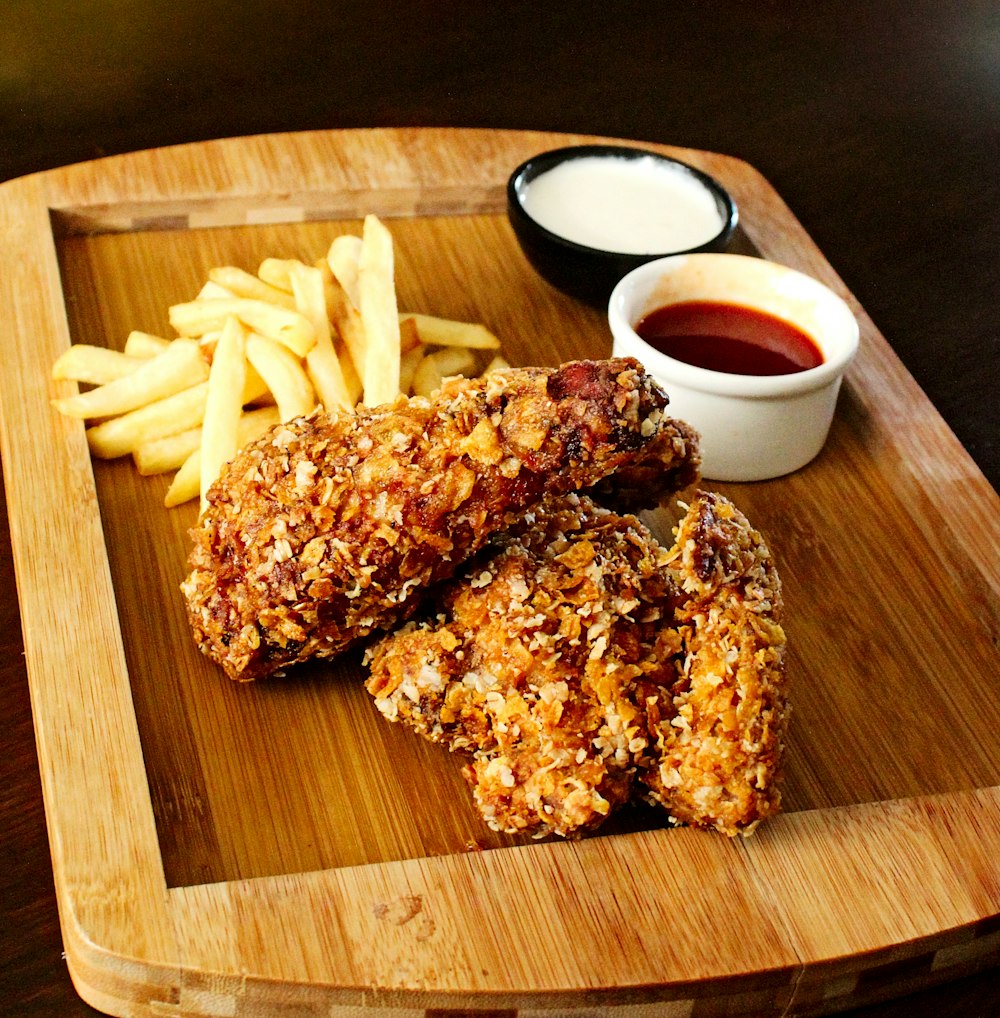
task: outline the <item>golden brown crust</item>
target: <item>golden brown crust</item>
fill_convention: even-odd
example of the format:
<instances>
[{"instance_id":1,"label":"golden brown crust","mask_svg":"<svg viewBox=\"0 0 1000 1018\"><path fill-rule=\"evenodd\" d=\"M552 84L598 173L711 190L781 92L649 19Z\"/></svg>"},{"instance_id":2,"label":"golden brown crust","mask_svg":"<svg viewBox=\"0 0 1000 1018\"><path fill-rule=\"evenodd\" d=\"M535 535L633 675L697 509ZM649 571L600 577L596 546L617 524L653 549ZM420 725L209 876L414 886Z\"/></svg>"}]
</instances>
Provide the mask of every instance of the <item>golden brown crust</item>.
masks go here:
<instances>
[{"instance_id":1,"label":"golden brown crust","mask_svg":"<svg viewBox=\"0 0 1000 1018\"><path fill-rule=\"evenodd\" d=\"M665 504L677 493L697 483L700 478L701 458L698 433L689 425L678 419L667 419L663 423L658 435L635 459L601 480L587 492L600 503L622 512L633 513Z\"/></svg>"},{"instance_id":2,"label":"golden brown crust","mask_svg":"<svg viewBox=\"0 0 1000 1018\"><path fill-rule=\"evenodd\" d=\"M573 836L595 827L630 797L644 797L664 807L676 822L744 834L779 807L778 781L785 714L784 635L780 626L780 586L766 547L741 514L721 496L699 493L678 529L675 547L665 550L638 519L602 508L586 496L550 497L506 531L493 554L480 557L442 592L436 615L408 625L370 648L368 688L385 717L406 723L427 738L473 756L466 770L477 806L488 824L499 831Z\"/></svg>"},{"instance_id":3,"label":"golden brown crust","mask_svg":"<svg viewBox=\"0 0 1000 1018\"><path fill-rule=\"evenodd\" d=\"M490 826L501 831L572 834L597 825L630 796L635 754L645 743L645 721L631 694L638 675L658 676L663 669L655 654L655 632L675 593L665 573L666 555L637 518L620 516L581 495L551 496L504 534L496 553L471 564L465 578L449 584L435 604L440 613L420 624L412 623L371 649L369 689L382 713L391 720L403 720L427 738L474 754L468 773L478 807Z\"/></svg>"},{"instance_id":4,"label":"golden brown crust","mask_svg":"<svg viewBox=\"0 0 1000 1018\"><path fill-rule=\"evenodd\" d=\"M786 640L781 621L783 610L780 580L764 540L730 501L717 494L701 492L679 525L667 570L685 596L674 617L680 645L676 656L677 678L670 688L648 686L641 691L646 702L652 761L639 776L651 800L665 807L677 822L714 828L728 834L751 832L762 819L779 811L781 767L788 710L784 660Z\"/></svg>"},{"instance_id":5,"label":"golden brown crust","mask_svg":"<svg viewBox=\"0 0 1000 1018\"><path fill-rule=\"evenodd\" d=\"M192 534L195 543L183 589L196 642L235 679L255 679L309 658L335 655L356 639L400 622L430 585L453 574L504 523L507 512L520 512L548 492L587 488L637 458L661 434L667 397L635 361L620 360L572 362L557 369L513 369L476 379L451 381L432 399L408 399L353 414L317 414L279 426L241 452L209 493L209 505Z\"/></svg>"}]
</instances>

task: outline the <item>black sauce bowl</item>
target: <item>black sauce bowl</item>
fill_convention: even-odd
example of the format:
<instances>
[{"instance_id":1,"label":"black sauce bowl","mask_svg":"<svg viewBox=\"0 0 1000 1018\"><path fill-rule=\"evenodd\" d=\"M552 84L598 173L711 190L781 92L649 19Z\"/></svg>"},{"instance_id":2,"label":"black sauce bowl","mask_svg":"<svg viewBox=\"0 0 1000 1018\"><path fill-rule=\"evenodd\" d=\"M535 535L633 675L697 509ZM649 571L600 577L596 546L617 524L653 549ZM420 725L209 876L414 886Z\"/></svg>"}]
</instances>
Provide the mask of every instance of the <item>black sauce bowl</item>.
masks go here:
<instances>
[{"instance_id":1,"label":"black sauce bowl","mask_svg":"<svg viewBox=\"0 0 1000 1018\"><path fill-rule=\"evenodd\" d=\"M727 248L738 221L738 212L732 197L716 180L693 166L646 149L621 146L595 144L559 148L533 156L515 169L507 182L507 209L509 219L518 241L528 261L541 276L561 291L595 306L604 308L617 281L639 265L669 255L688 253L721 252ZM637 254L602 250L577 243L552 232L535 221L524 209L521 191L535 178L563 162L589 156L610 156L627 159L654 159L682 169L708 191L717 204L722 222L721 230L702 245L686 249Z\"/></svg>"}]
</instances>

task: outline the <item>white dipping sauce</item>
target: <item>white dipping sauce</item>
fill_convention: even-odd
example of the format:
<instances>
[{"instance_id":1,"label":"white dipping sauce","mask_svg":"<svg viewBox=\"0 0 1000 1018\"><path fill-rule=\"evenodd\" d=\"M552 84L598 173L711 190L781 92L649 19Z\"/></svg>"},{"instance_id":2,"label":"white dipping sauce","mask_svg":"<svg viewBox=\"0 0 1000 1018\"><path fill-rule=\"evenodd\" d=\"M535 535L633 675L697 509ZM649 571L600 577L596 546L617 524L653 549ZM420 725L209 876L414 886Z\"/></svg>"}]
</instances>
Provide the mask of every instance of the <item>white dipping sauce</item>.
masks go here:
<instances>
[{"instance_id":1,"label":"white dipping sauce","mask_svg":"<svg viewBox=\"0 0 1000 1018\"><path fill-rule=\"evenodd\" d=\"M649 157L628 158L595 155L568 159L522 185L520 192L523 207L530 217L551 232L576 243L601 250L631 254L666 254L698 247L715 237L725 225L715 198L701 182L681 167Z\"/></svg>"}]
</instances>

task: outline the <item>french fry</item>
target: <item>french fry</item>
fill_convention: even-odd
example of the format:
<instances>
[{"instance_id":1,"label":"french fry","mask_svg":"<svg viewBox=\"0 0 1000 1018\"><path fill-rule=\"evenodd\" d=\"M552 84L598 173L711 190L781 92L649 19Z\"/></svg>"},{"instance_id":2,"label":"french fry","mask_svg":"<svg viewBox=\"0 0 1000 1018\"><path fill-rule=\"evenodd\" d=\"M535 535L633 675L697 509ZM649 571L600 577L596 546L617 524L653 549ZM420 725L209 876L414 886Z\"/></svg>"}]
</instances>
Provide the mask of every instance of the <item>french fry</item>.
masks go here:
<instances>
[{"instance_id":1,"label":"french fry","mask_svg":"<svg viewBox=\"0 0 1000 1018\"><path fill-rule=\"evenodd\" d=\"M164 498L164 504L166 508L172 508L200 497L201 473L201 452L200 446L191 453L178 470L172 479Z\"/></svg>"},{"instance_id":2,"label":"french fry","mask_svg":"<svg viewBox=\"0 0 1000 1018\"><path fill-rule=\"evenodd\" d=\"M278 408L274 405L258 408L244 412L240 419L238 427L238 439L240 447L257 438L271 427L281 422Z\"/></svg>"},{"instance_id":3,"label":"french fry","mask_svg":"<svg viewBox=\"0 0 1000 1018\"><path fill-rule=\"evenodd\" d=\"M144 359L127 355L121 352L102 347L85 344L73 344L56 361L53 365L51 377L55 380L70 380L93 385L103 385L129 374L144 363Z\"/></svg>"},{"instance_id":4,"label":"french fry","mask_svg":"<svg viewBox=\"0 0 1000 1018\"><path fill-rule=\"evenodd\" d=\"M347 384L342 366L331 343L317 343L306 357L307 372L319 401L327 411L352 411L357 402Z\"/></svg>"},{"instance_id":5,"label":"french fry","mask_svg":"<svg viewBox=\"0 0 1000 1018\"><path fill-rule=\"evenodd\" d=\"M132 451L132 458L139 474L143 476L150 476L178 469L193 452L200 448L202 430L199 425L174 434L154 438L137 445Z\"/></svg>"},{"instance_id":6,"label":"french fry","mask_svg":"<svg viewBox=\"0 0 1000 1018\"><path fill-rule=\"evenodd\" d=\"M200 497L200 479L201 451L199 446L190 453L178 467L177 471L168 488L164 501L165 507L171 508ZM241 448L263 435L270 427L279 422L277 407L268 407L245 413L240 418L237 429L238 444Z\"/></svg>"},{"instance_id":7,"label":"french fry","mask_svg":"<svg viewBox=\"0 0 1000 1018\"><path fill-rule=\"evenodd\" d=\"M203 510L207 506L206 492L218 477L224 465L234 457L239 447L237 431L242 409L246 372L246 332L241 322L234 316L227 319L215 349L208 381L208 391L202 428L200 467L200 490Z\"/></svg>"},{"instance_id":8,"label":"french fry","mask_svg":"<svg viewBox=\"0 0 1000 1018\"><path fill-rule=\"evenodd\" d=\"M290 270L294 264L304 264L296 259L280 259L271 257L263 260L258 269L258 277L266 283L290 296L292 292L290 277Z\"/></svg>"},{"instance_id":9,"label":"french fry","mask_svg":"<svg viewBox=\"0 0 1000 1018\"><path fill-rule=\"evenodd\" d=\"M287 292L240 268L233 266L221 266L210 269L209 280L238 297L260 300L294 310L296 306L295 299Z\"/></svg>"},{"instance_id":10,"label":"french fry","mask_svg":"<svg viewBox=\"0 0 1000 1018\"><path fill-rule=\"evenodd\" d=\"M127 337L124 349L125 354L131 357L150 358L164 351L170 345L171 340L152 334L137 330L132 330Z\"/></svg>"},{"instance_id":11,"label":"french fry","mask_svg":"<svg viewBox=\"0 0 1000 1018\"><path fill-rule=\"evenodd\" d=\"M470 374L475 371L476 363L474 355L470 349L461 347L446 347L436 351L430 355L434 359L444 378Z\"/></svg>"},{"instance_id":12,"label":"french fry","mask_svg":"<svg viewBox=\"0 0 1000 1018\"><path fill-rule=\"evenodd\" d=\"M211 299L235 298L240 295L209 279L203 285L196 296L196 300Z\"/></svg>"},{"instance_id":13,"label":"french fry","mask_svg":"<svg viewBox=\"0 0 1000 1018\"><path fill-rule=\"evenodd\" d=\"M208 363L210 363L213 355L216 344L221 334L221 329L211 331L204 334L198 338L199 345Z\"/></svg>"},{"instance_id":14,"label":"french fry","mask_svg":"<svg viewBox=\"0 0 1000 1018\"><path fill-rule=\"evenodd\" d=\"M496 335L482 324L466 323L419 313L406 312L400 315L400 321L413 321L416 325L420 341L429 346L456 346L482 350L495 350L500 348L500 342Z\"/></svg>"},{"instance_id":15,"label":"french fry","mask_svg":"<svg viewBox=\"0 0 1000 1018\"><path fill-rule=\"evenodd\" d=\"M419 347L426 347L427 344L423 343L415 321L411 319L406 320L400 319L399 325L400 335L400 355L402 356Z\"/></svg>"},{"instance_id":16,"label":"french fry","mask_svg":"<svg viewBox=\"0 0 1000 1018\"><path fill-rule=\"evenodd\" d=\"M360 376L342 338L338 334L334 339L334 346L336 355L340 363L344 378L344 382L349 394L352 408L356 408L361 401L362 395L362 384Z\"/></svg>"},{"instance_id":17,"label":"french fry","mask_svg":"<svg viewBox=\"0 0 1000 1018\"><path fill-rule=\"evenodd\" d=\"M400 391L405 394L411 394L415 373L419 364L428 351L423 345L418 344L401 355L400 366Z\"/></svg>"},{"instance_id":18,"label":"french fry","mask_svg":"<svg viewBox=\"0 0 1000 1018\"><path fill-rule=\"evenodd\" d=\"M316 342L315 331L311 323L296 310L278 306L261 300L237 297L233 298L205 299L174 305L169 310L170 323L180 336L199 337L211 332L221 330L228 318L235 317L250 330L284 344L299 356L304 357Z\"/></svg>"},{"instance_id":19,"label":"french fry","mask_svg":"<svg viewBox=\"0 0 1000 1018\"><path fill-rule=\"evenodd\" d=\"M82 393L53 401L58 411L68 416L86 420L105 418L129 412L153 401L166 397L200 382L208 376L208 368L195 341L182 339L173 341L162 353L148 360L129 374Z\"/></svg>"},{"instance_id":20,"label":"french fry","mask_svg":"<svg viewBox=\"0 0 1000 1018\"><path fill-rule=\"evenodd\" d=\"M323 275L318 268L301 264L292 264L288 272L297 310L312 323L316 336L316 343L306 356L306 368L319 402L329 411L340 410L352 410L355 403L347 386L343 370L335 351L332 338Z\"/></svg>"},{"instance_id":21,"label":"french fry","mask_svg":"<svg viewBox=\"0 0 1000 1018\"><path fill-rule=\"evenodd\" d=\"M152 440L137 447L132 454L138 472L145 477L180 469L193 452L200 449L202 428L196 427L174 435ZM243 445L274 424L279 423L279 411L275 405L245 411L239 421L237 433L239 445ZM195 491L192 497L197 494L200 481L200 467L195 479Z\"/></svg>"},{"instance_id":22,"label":"french fry","mask_svg":"<svg viewBox=\"0 0 1000 1018\"><path fill-rule=\"evenodd\" d=\"M472 372L475 368L475 358L470 349L461 347L446 347L425 356L418 364L415 370L411 389L415 395L427 396L438 389L445 378Z\"/></svg>"},{"instance_id":23,"label":"french fry","mask_svg":"<svg viewBox=\"0 0 1000 1018\"><path fill-rule=\"evenodd\" d=\"M415 367L411 383L411 393L416 396L428 396L439 388L443 379L443 375L432 355L426 354Z\"/></svg>"},{"instance_id":24,"label":"french fry","mask_svg":"<svg viewBox=\"0 0 1000 1018\"><path fill-rule=\"evenodd\" d=\"M127 413L110 419L87 429L86 435L92 457L108 459L131 454L136 447L144 442L199 426L203 418L208 386L207 381Z\"/></svg>"},{"instance_id":25,"label":"french fry","mask_svg":"<svg viewBox=\"0 0 1000 1018\"><path fill-rule=\"evenodd\" d=\"M367 346L364 327L360 313L344 286L327 265L325 273L322 269L328 317L333 328L343 341L359 377L364 367Z\"/></svg>"},{"instance_id":26,"label":"french fry","mask_svg":"<svg viewBox=\"0 0 1000 1018\"><path fill-rule=\"evenodd\" d=\"M248 404L254 404L255 406L274 405L275 401L273 396L268 387L255 368L248 361L246 368L246 376L244 390L244 407Z\"/></svg>"},{"instance_id":27,"label":"french fry","mask_svg":"<svg viewBox=\"0 0 1000 1018\"><path fill-rule=\"evenodd\" d=\"M409 394L414 374L418 364L427 351L426 347L422 344L414 322L400 320L400 368L399 389L400 393Z\"/></svg>"},{"instance_id":28,"label":"french fry","mask_svg":"<svg viewBox=\"0 0 1000 1018\"><path fill-rule=\"evenodd\" d=\"M362 238L351 234L345 234L334 238L328 250L326 260L334 276L339 282L356 308L361 306L358 288L358 276L363 242Z\"/></svg>"},{"instance_id":29,"label":"french fry","mask_svg":"<svg viewBox=\"0 0 1000 1018\"><path fill-rule=\"evenodd\" d=\"M269 338L251 333L246 340L246 358L272 394L276 402L281 420L286 421L310 412L316 404L316 396L311 382L300 360L283 345Z\"/></svg>"},{"instance_id":30,"label":"french fry","mask_svg":"<svg viewBox=\"0 0 1000 1018\"><path fill-rule=\"evenodd\" d=\"M502 355L497 355L492 358L484 369L482 373L487 374L508 369L511 365Z\"/></svg>"},{"instance_id":31,"label":"french fry","mask_svg":"<svg viewBox=\"0 0 1000 1018\"><path fill-rule=\"evenodd\" d=\"M207 381L175 394L88 428L86 434L92 457L108 459L131 454L140 445L151 440L175 434L201 425L204 415L208 389ZM243 393L243 405L260 399L268 391L258 374L248 371Z\"/></svg>"},{"instance_id":32,"label":"french fry","mask_svg":"<svg viewBox=\"0 0 1000 1018\"><path fill-rule=\"evenodd\" d=\"M363 387L363 401L366 406L374 406L393 400L399 391L400 357L400 330L394 280L394 254L391 234L375 215L367 215L364 222L364 231L358 268L358 286L359 306L366 339L365 361L361 371Z\"/></svg>"},{"instance_id":33,"label":"french fry","mask_svg":"<svg viewBox=\"0 0 1000 1018\"><path fill-rule=\"evenodd\" d=\"M242 402L243 406L271 401L271 395L265 383L258 373L247 363L245 367L245 378L242 396Z\"/></svg>"}]
</instances>

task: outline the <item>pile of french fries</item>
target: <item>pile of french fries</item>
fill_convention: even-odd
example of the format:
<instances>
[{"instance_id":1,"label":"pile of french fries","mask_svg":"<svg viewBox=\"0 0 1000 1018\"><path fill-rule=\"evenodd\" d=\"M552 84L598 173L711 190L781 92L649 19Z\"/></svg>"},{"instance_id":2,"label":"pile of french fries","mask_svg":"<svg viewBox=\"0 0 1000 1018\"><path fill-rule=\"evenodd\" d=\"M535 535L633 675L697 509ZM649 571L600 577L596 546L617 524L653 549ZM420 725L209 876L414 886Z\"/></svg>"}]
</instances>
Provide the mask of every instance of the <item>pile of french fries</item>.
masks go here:
<instances>
[{"instance_id":1,"label":"pile of french fries","mask_svg":"<svg viewBox=\"0 0 1000 1018\"><path fill-rule=\"evenodd\" d=\"M335 237L325 257L310 265L296 259L265 258L256 275L235 266L215 267L195 299L169 307L169 323L177 335L170 339L139 331L130 332L122 351L75 343L54 363L52 378L93 386L52 402L58 412L87 422L86 436L92 456L106 459L130 455L143 476L175 472L163 501L170 508L200 497L203 510L208 489L239 449L275 424L306 414L320 405L331 411L353 412L358 405L377 406L401 394L429 395L448 377L505 367L498 338L484 326L398 310L392 236L377 216L366 216L362 235L346 234Z\"/></svg>"}]
</instances>

